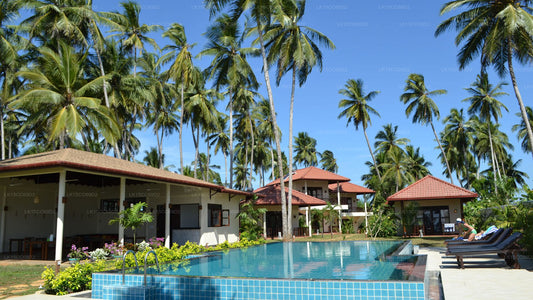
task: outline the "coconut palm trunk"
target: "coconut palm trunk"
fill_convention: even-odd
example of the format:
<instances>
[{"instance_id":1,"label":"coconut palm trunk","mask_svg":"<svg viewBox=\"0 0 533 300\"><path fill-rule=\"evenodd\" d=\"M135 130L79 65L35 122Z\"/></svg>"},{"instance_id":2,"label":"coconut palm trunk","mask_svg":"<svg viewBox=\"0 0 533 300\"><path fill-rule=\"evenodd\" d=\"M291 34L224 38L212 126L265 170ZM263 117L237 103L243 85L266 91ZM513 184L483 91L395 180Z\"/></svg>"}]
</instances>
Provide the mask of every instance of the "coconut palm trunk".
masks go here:
<instances>
[{"instance_id":1,"label":"coconut palm trunk","mask_svg":"<svg viewBox=\"0 0 533 300\"><path fill-rule=\"evenodd\" d=\"M4 160L5 160L5 138L4 119L4 112L3 105L0 104L0 125L1 143L1 159Z\"/></svg>"},{"instance_id":2,"label":"coconut palm trunk","mask_svg":"<svg viewBox=\"0 0 533 300\"><path fill-rule=\"evenodd\" d=\"M522 98L518 88L517 82L513 66L512 59L512 54L511 43L508 43L508 66L511 79L514 91L520 108L521 115L526 127L526 131L528 136L531 149L533 149L533 134L532 129L529 122L526 109L522 100ZM532 153L533 155L533 150Z\"/></svg>"},{"instance_id":3,"label":"coconut palm trunk","mask_svg":"<svg viewBox=\"0 0 533 300\"><path fill-rule=\"evenodd\" d=\"M180 91L180 101L181 109L179 131L179 141L180 161L180 171L183 176L184 171L183 158L183 152L182 133L183 133L184 113L185 109L184 104L184 86L183 79Z\"/></svg>"},{"instance_id":4,"label":"coconut palm trunk","mask_svg":"<svg viewBox=\"0 0 533 300\"><path fill-rule=\"evenodd\" d=\"M233 90L231 87L229 90L229 133L230 135L229 140L229 148L230 164L229 171L230 181L229 179L230 184L229 187L233 189L233 165L234 157L233 136Z\"/></svg>"},{"instance_id":5,"label":"coconut palm trunk","mask_svg":"<svg viewBox=\"0 0 533 300\"><path fill-rule=\"evenodd\" d=\"M370 145L366 130L366 126L363 126L363 130L364 134L367 144L370 154L372 158L375 169L379 179L380 183L382 182L382 178L377 164L376 161L376 159Z\"/></svg>"},{"instance_id":6,"label":"coconut palm trunk","mask_svg":"<svg viewBox=\"0 0 533 300\"><path fill-rule=\"evenodd\" d=\"M269 100L271 110L271 114L276 147L278 164L279 178L280 180L282 215L283 241L291 241L290 233L287 231L288 227L287 222L288 224L287 205L286 200L284 179L280 138L279 132L278 132L276 112L274 102L269 73L266 52L264 45L263 36L262 29L263 31L262 25L259 19L260 18L256 18L256 22L258 30L258 35L263 63L263 72L266 84L267 89L267 93Z\"/></svg>"},{"instance_id":7,"label":"coconut palm trunk","mask_svg":"<svg viewBox=\"0 0 533 300\"><path fill-rule=\"evenodd\" d=\"M446 155L444 151L441 143L439 138L438 137L436 131L434 127L433 122L430 122L431 127L440 149L446 164L450 180L451 184L454 184L452 172Z\"/></svg>"},{"instance_id":8,"label":"coconut palm trunk","mask_svg":"<svg viewBox=\"0 0 533 300\"><path fill-rule=\"evenodd\" d=\"M288 166L289 170L288 179L288 193L287 206L288 204L287 211L288 219L287 226L288 226L287 230L289 233L292 232L292 194L293 184L292 180L293 166L293 126L294 104L295 87L296 77L296 69L297 68L293 67L292 77L291 94L290 103L289 126L289 141Z\"/></svg>"}]
</instances>

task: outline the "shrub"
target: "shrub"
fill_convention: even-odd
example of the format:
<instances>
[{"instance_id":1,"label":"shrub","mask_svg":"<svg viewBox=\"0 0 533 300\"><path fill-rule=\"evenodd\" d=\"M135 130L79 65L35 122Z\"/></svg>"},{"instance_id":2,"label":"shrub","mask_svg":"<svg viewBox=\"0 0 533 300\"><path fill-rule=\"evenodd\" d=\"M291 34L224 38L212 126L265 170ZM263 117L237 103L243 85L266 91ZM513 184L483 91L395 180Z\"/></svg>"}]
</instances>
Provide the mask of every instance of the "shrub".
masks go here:
<instances>
[{"instance_id":1,"label":"shrub","mask_svg":"<svg viewBox=\"0 0 533 300\"><path fill-rule=\"evenodd\" d=\"M52 294L63 295L74 292L82 291L87 289L91 289L92 285L92 273L104 271L106 267L105 261L98 261L93 263L85 263L75 264L61 271L60 273L56 274L53 267L47 267L40 277L45 281L44 286L47 293Z\"/></svg>"},{"instance_id":2,"label":"shrub","mask_svg":"<svg viewBox=\"0 0 533 300\"><path fill-rule=\"evenodd\" d=\"M343 220L342 227L342 233L345 234L351 234L355 233L354 225L353 224L352 220Z\"/></svg>"},{"instance_id":3,"label":"shrub","mask_svg":"<svg viewBox=\"0 0 533 300\"><path fill-rule=\"evenodd\" d=\"M98 248L93 251L89 252L90 258L93 260L105 260L109 255L109 251L108 253L105 249L99 248Z\"/></svg>"},{"instance_id":4,"label":"shrub","mask_svg":"<svg viewBox=\"0 0 533 300\"><path fill-rule=\"evenodd\" d=\"M47 293L61 295L91 289L92 277L92 273L96 272L100 272L114 268L118 269L122 269L122 260L117 260L113 263L107 265L105 260L99 260L93 263L87 262L73 265L63 270L56 275L53 267L47 267L40 277L45 281L44 286ZM182 266L189 261L184 259L190 255L198 254L209 251L218 251L233 248L243 248L265 243L263 239L256 241L241 239L241 241L234 243L224 242L214 247L207 247L189 242L181 246L174 243L170 249L165 247L159 247L154 249L157 255L159 264L174 262ZM135 253L139 265L143 265L145 254L152 249L147 247L144 251L139 251ZM132 255L128 255L125 260L127 268L135 267L135 263ZM151 265L155 264L155 259L153 255L147 257L147 264ZM103 248L99 250L105 251Z\"/></svg>"},{"instance_id":5,"label":"shrub","mask_svg":"<svg viewBox=\"0 0 533 300\"><path fill-rule=\"evenodd\" d=\"M369 223L368 227L369 233L372 237L389 237L397 234L398 230L397 218L396 217L393 210L382 206L374 210L374 214L370 217L368 221Z\"/></svg>"}]
</instances>

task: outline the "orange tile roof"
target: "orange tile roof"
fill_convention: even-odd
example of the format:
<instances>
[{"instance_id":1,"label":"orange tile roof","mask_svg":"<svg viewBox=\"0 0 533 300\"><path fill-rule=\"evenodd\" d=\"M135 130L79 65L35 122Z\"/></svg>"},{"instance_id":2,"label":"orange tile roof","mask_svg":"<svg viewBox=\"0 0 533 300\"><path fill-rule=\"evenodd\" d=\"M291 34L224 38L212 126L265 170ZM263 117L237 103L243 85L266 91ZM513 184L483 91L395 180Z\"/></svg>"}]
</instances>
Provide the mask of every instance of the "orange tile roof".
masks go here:
<instances>
[{"instance_id":1,"label":"orange tile roof","mask_svg":"<svg viewBox=\"0 0 533 300\"><path fill-rule=\"evenodd\" d=\"M328 171L311 166L303 169L295 170L292 177L293 181L302 180L314 180L327 181L330 183L341 182L345 182L350 181L350 179ZM280 184L279 178L266 185ZM288 176L286 176L284 181L288 183Z\"/></svg>"},{"instance_id":2,"label":"orange tile roof","mask_svg":"<svg viewBox=\"0 0 533 300\"><path fill-rule=\"evenodd\" d=\"M11 159L0 161L0 173L13 171L26 170L33 170L41 168L66 167L79 170L94 171L104 173L165 182L189 185L210 188L222 192L233 194L252 195L252 193L230 189L202 180L167 171L101 154L67 148L53 151L23 156Z\"/></svg>"},{"instance_id":3,"label":"orange tile roof","mask_svg":"<svg viewBox=\"0 0 533 300\"><path fill-rule=\"evenodd\" d=\"M375 191L349 182L343 182L339 183L340 192L343 193L347 193L366 194L370 194L375 193ZM328 185L328 189L336 193L337 191L337 183L333 183Z\"/></svg>"},{"instance_id":4,"label":"orange tile roof","mask_svg":"<svg viewBox=\"0 0 533 300\"><path fill-rule=\"evenodd\" d=\"M253 192L265 197L257 199L256 205L281 205L281 190L279 185L269 185L257 189ZM322 200L295 190L292 190L292 205L304 206L327 205L326 201ZM286 194L288 194L288 188L285 188Z\"/></svg>"},{"instance_id":5,"label":"orange tile roof","mask_svg":"<svg viewBox=\"0 0 533 300\"><path fill-rule=\"evenodd\" d=\"M453 199L468 199L472 200L478 196L478 194L450 183L429 175L428 175L405 188L388 197L387 201L423 200Z\"/></svg>"}]
</instances>

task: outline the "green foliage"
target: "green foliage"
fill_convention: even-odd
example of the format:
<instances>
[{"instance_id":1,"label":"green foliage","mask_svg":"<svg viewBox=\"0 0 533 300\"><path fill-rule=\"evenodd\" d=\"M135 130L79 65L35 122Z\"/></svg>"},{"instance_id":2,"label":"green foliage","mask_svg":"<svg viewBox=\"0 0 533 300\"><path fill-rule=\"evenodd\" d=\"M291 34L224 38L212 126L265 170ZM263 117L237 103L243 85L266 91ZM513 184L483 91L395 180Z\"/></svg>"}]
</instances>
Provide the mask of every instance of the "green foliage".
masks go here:
<instances>
[{"instance_id":1,"label":"green foliage","mask_svg":"<svg viewBox=\"0 0 533 300\"><path fill-rule=\"evenodd\" d=\"M110 264L103 260L92 262L87 261L83 263L75 264L63 270L57 275L53 267L47 267L43 272L41 277L44 281L44 286L48 294L64 295L70 293L91 289L92 279L92 273L106 271L114 268L118 269L122 269L122 259L117 259L114 263ZM154 250L156 252L159 264L169 263L173 263L184 266L188 263L187 256L201 253L209 251L218 251L236 248L244 248L265 243L264 239L253 241L243 238L239 242L231 243L226 241L214 247L208 247L189 242L181 246L174 243L170 249L165 247L159 247ZM145 251L139 251L135 253L136 258L141 266L144 262L144 258L150 249L146 247ZM132 255L128 255L125 260L127 269L135 267L135 261ZM155 257L151 254L147 259L147 265L155 265Z\"/></svg>"},{"instance_id":2,"label":"green foliage","mask_svg":"<svg viewBox=\"0 0 533 300\"><path fill-rule=\"evenodd\" d=\"M411 236L414 226L416 222L416 219L419 206L417 202L410 202L409 204L404 207L404 209L401 214L401 222L403 227L404 235L406 235Z\"/></svg>"},{"instance_id":3,"label":"green foliage","mask_svg":"<svg viewBox=\"0 0 533 300\"><path fill-rule=\"evenodd\" d=\"M252 240L257 240L261 238L263 229L260 222L261 218L266 211L266 208L257 208L255 204L257 200L257 196L254 196L254 198L241 205L241 210L237 216L240 221L240 235L241 239Z\"/></svg>"},{"instance_id":4,"label":"green foliage","mask_svg":"<svg viewBox=\"0 0 533 300\"><path fill-rule=\"evenodd\" d=\"M106 269L106 265L104 261L99 261L92 263L83 263L75 264L70 267L63 270L56 275L53 267L47 267L40 277L45 281L44 286L47 293L61 295L91 289L92 285L92 273L104 271Z\"/></svg>"},{"instance_id":5,"label":"green foliage","mask_svg":"<svg viewBox=\"0 0 533 300\"><path fill-rule=\"evenodd\" d=\"M153 221L153 217L150 212L145 212L147 205L145 202L139 202L128 208L119 213L119 217L116 219L109 220L109 224L119 223L121 225L125 228L130 228L133 232L133 238L134 244L136 243L135 239L136 233L136 229L140 226L146 223L149 223Z\"/></svg>"},{"instance_id":6,"label":"green foliage","mask_svg":"<svg viewBox=\"0 0 533 300\"><path fill-rule=\"evenodd\" d=\"M368 227L369 233L373 238L380 237L389 237L397 234L398 228L398 224L397 219L394 213L394 210L385 206L381 206L374 209L374 214L368 218L369 223Z\"/></svg>"},{"instance_id":7,"label":"green foliage","mask_svg":"<svg viewBox=\"0 0 533 300\"><path fill-rule=\"evenodd\" d=\"M343 220L342 227L342 233L345 234L353 234L355 233L355 229L352 220Z\"/></svg>"}]
</instances>

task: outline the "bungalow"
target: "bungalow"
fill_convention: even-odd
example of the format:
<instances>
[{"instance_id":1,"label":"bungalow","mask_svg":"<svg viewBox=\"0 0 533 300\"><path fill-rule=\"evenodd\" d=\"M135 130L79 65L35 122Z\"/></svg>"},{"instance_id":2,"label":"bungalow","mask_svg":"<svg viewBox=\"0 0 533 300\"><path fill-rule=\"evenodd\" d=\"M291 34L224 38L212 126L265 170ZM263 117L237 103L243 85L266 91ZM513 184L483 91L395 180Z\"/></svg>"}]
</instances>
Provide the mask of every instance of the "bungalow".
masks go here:
<instances>
[{"instance_id":1,"label":"bungalow","mask_svg":"<svg viewBox=\"0 0 533 300\"><path fill-rule=\"evenodd\" d=\"M306 224L310 235L312 230L310 224L311 218L310 213L312 209L321 209L329 202L336 206L336 209L341 210L341 217L344 219L352 218L356 224L359 221L358 216L364 217L366 213L357 211L357 195L370 193L374 193L374 191L349 183L350 179L328 171L311 166L306 168L294 171L292 178L293 180L293 191L292 195L293 215L291 219L293 220L294 235L304 235L303 228L299 228L298 214L305 215ZM280 181L278 179L253 192L266 196L256 202L268 210L265 217L265 225L267 236L275 235L280 231L281 225L281 198ZM334 224L327 224L324 230L329 232L335 225L341 230L340 222L335 219ZM284 180L288 184L288 176ZM285 192L288 193L287 187Z\"/></svg>"},{"instance_id":2,"label":"bungalow","mask_svg":"<svg viewBox=\"0 0 533 300\"><path fill-rule=\"evenodd\" d=\"M415 224L412 234L417 235L421 232L425 235L438 235L448 233L455 232L454 224L454 220L464 217L463 210L463 204L478 197L478 194L432 176L428 175L421 179L392 195L387 198L388 203L394 207L396 215L400 217L407 204L413 202L418 203L418 210ZM399 228L399 234L403 234L403 228Z\"/></svg>"},{"instance_id":3,"label":"bungalow","mask_svg":"<svg viewBox=\"0 0 533 300\"><path fill-rule=\"evenodd\" d=\"M145 202L155 221L137 229L137 235L143 238L164 237L167 248L173 243L181 244L190 241L206 245L214 245L225 241L234 242L238 240L239 226L236 218L241 200L253 194L230 189L212 183L104 155L71 149L63 149L55 151L24 156L0 162L0 252L23 251L30 254L40 251L42 259L47 259L53 251L57 262L65 257L65 251L73 243L83 246L102 246L104 242L116 241L123 243L131 239L131 233L117 224L109 225L109 220L118 217L118 213L137 202Z\"/></svg>"}]
</instances>

